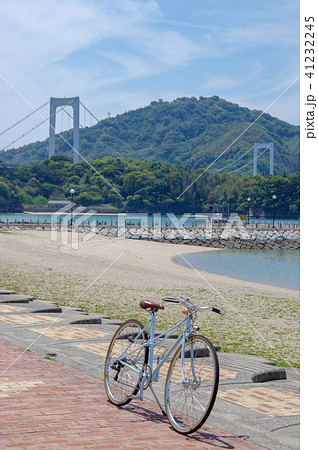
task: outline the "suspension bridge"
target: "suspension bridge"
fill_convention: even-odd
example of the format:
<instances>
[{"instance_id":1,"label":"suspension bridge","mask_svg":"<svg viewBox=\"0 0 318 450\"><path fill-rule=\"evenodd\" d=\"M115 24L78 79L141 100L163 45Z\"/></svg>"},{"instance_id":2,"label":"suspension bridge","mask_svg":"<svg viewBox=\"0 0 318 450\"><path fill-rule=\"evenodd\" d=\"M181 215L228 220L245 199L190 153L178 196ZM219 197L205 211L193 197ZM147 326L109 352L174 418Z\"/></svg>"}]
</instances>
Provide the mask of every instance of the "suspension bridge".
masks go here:
<instances>
[{"instance_id":1,"label":"suspension bridge","mask_svg":"<svg viewBox=\"0 0 318 450\"><path fill-rule=\"evenodd\" d=\"M52 97L46 102L21 119L16 122L0 133L0 137L13 130L21 124L25 124L28 119L35 115L41 118L40 123L34 124L20 135L1 148L0 151L5 151L40 127L45 124L49 127L49 134L48 157L51 158L55 153L55 139L57 135L73 150L73 163L78 163L81 159L87 161L80 153L80 129L85 128L85 133L90 133L89 127L97 124L100 120L81 102L79 97L60 98ZM226 171L228 173L237 173L249 165L253 171L253 176L258 175L265 176L269 174L274 174L274 145L271 141L270 143L253 143L248 150L224 166L209 172L214 173L220 173ZM64 131L69 131L73 130L73 139L71 143L66 139ZM45 109L49 104L49 115L45 114ZM265 158L265 153L270 155L268 161ZM240 162L239 168L236 164ZM11 168L7 164L6 168Z\"/></svg>"},{"instance_id":2,"label":"suspension bridge","mask_svg":"<svg viewBox=\"0 0 318 450\"><path fill-rule=\"evenodd\" d=\"M40 122L33 126L0 149L0 151L4 151L8 149L44 124L49 125L49 146L48 157L51 158L55 153L55 138L57 133L62 139L73 151L73 163L79 162L81 157L80 152L80 128L86 128L94 125L100 121L81 101L79 97L61 98L51 97L49 101L40 106L24 117L16 122L0 133L0 137L4 135L35 115L35 114L41 118ZM62 133L67 130L73 130L73 143L66 140ZM43 109L49 105L49 116L45 117L46 114L43 115ZM59 131L57 131L57 115L60 119L60 124ZM84 117L84 125L80 121L80 115ZM68 112L68 107L72 107L72 113ZM90 125L87 125L87 116L90 121ZM67 120L65 122L65 115Z\"/></svg>"}]
</instances>

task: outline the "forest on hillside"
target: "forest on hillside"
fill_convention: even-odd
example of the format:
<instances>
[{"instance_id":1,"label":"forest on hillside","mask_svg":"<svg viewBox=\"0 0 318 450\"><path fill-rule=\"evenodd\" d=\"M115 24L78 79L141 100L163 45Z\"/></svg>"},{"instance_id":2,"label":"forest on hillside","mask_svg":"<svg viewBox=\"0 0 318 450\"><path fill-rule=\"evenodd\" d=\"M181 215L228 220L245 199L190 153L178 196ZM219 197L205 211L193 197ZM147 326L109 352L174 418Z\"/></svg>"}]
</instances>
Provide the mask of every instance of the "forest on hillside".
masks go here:
<instances>
[{"instance_id":1,"label":"forest on hillside","mask_svg":"<svg viewBox=\"0 0 318 450\"><path fill-rule=\"evenodd\" d=\"M210 170L222 172L225 165L228 172L236 171L240 175L252 175L252 164L247 164L253 160L253 143L275 143L274 174L299 173L299 127L287 123L260 111L248 109L215 96L206 98L179 98L171 102L161 100L152 102L146 107L120 114L115 117L99 121L95 126L80 128L80 153L88 162L109 156L118 158L146 160L185 166L194 169L206 168L210 164L226 149L225 153ZM42 142L37 142L18 148L0 152L0 160L7 164L29 164L43 161L48 158L48 139ZM72 157L72 131L69 130L56 137L56 153ZM259 159L259 167L263 167L263 176L269 173L268 152L264 152Z\"/></svg>"},{"instance_id":2,"label":"forest on hillside","mask_svg":"<svg viewBox=\"0 0 318 450\"><path fill-rule=\"evenodd\" d=\"M34 164L17 167L11 170L0 168L0 212L14 212L23 211L23 205L46 205L49 200L71 200L70 189L74 189L74 202L78 205L88 206L109 205L131 212L163 213L172 212L176 214L217 211L216 209L246 214L248 206L247 198L251 199L251 212L255 217L264 216L271 217L273 205L272 194L277 195L276 208L277 217L286 218L299 218L299 175L295 175L241 176L234 174L212 174L202 170L194 170L181 165L164 164L157 162L108 157L93 161L91 168L85 161L74 165L66 155L55 155L49 160Z\"/></svg>"}]
</instances>

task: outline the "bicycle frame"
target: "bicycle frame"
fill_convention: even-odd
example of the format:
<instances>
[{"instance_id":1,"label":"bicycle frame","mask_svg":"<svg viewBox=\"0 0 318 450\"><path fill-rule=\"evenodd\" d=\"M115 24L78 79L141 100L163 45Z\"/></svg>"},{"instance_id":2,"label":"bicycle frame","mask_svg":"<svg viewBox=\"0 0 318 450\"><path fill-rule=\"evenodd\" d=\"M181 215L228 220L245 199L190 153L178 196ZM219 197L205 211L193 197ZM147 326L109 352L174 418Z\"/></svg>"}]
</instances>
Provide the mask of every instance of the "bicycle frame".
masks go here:
<instances>
[{"instance_id":1,"label":"bicycle frame","mask_svg":"<svg viewBox=\"0 0 318 450\"><path fill-rule=\"evenodd\" d=\"M209 306L197 306L180 295L180 299L164 296L163 300L173 303L178 303L184 306L186 317L174 326L156 335L155 331L157 310L165 308L160 304L145 300L140 301L140 307L149 312L152 317L144 327L138 320L130 319L122 324L114 335L106 356L104 378L106 393L111 403L120 406L129 403L131 399L136 398L143 400L144 391L149 387L164 416L168 416L170 423L174 429L182 434L192 433L202 426L207 419L215 401L219 380L219 367L217 355L212 343L204 336L198 335L199 327L193 326L198 311L210 311L220 314L225 314L222 310ZM160 371L166 362L169 366L164 367L162 375L166 378L163 394L165 410L162 406L154 390L153 382L159 381ZM181 334L170 345L161 345L179 329ZM158 352L154 351L159 346Z\"/></svg>"},{"instance_id":2,"label":"bicycle frame","mask_svg":"<svg viewBox=\"0 0 318 450\"><path fill-rule=\"evenodd\" d=\"M144 332L148 333L150 330L150 338L140 346L129 352L129 345L116 360L121 364L126 366L137 373L142 374L143 367L136 366L137 368L126 362L124 358L134 353L138 354L142 348L147 347L149 348L149 358L147 364L150 368L152 376L150 383L153 381L158 381L161 367L180 344L182 341L181 366L181 372L183 381L185 381L183 370L184 348L186 338L192 334L192 319L190 314L182 321L155 337L155 312L151 310L151 319L138 334L135 338L137 341ZM162 357L158 357L158 363L154 369L154 348L159 345L171 336L174 332L183 327L184 325L186 327L170 348L166 351ZM143 399L143 388L146 381L146 374L143 374L140 385L140 398ZM134 361L135 365L138 361L138 356Z\"/></svg>"}]
</instances>

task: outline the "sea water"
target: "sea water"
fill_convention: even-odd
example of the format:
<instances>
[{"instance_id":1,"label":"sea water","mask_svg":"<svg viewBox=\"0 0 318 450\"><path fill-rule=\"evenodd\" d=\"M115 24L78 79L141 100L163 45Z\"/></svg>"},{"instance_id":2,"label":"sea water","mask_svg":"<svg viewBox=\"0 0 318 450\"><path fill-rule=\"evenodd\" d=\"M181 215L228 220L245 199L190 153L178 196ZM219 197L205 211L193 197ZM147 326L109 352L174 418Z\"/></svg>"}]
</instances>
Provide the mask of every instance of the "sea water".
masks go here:
<instances>
[{"instance_id":1,"label":"sea water","mask_svg":"<svg viewBox=\"0 0 318 450\"><path fill-rule=\"evenodd\" d=\"M172 215L172 217L166 214L160 214L156 215L150 214L133 213L105 214L100 213L94 214L83 213L78 215L74 206L73 220L75 224L102 225L115 226L119 225L148 226L160 225L163 226L181 226L194 227L202 225L207 222L208 224L212 220L212 216L208 214L186 215ZM26 223L33 223L48 224L61 222L65 223L70 220L71 214L71 208L64 215L58 211L54 213L0 213L0 222L5 223L7 222L21 224L23 220ZM295 219L277 219L276 224L289 224L290 226L299 225L300 221ZM258 219L250 220L250 224L258 223L271 226L273 220Z\"/></svg>"},{"instance_id":2,"label":"sea water","mask_svg":"<svg viewBox=\"0 0 318 450\"><path fill-rule=\"evenodd\" d=\"M300 289L300 254L298 250L246 250L242 249L234 250L227 250L228 249L208 252L201 252L181 255L174 258L174 262L186 267L193 267L196 269L238 279L264 284L298 290Z\"/></svg>"}]
</instances>

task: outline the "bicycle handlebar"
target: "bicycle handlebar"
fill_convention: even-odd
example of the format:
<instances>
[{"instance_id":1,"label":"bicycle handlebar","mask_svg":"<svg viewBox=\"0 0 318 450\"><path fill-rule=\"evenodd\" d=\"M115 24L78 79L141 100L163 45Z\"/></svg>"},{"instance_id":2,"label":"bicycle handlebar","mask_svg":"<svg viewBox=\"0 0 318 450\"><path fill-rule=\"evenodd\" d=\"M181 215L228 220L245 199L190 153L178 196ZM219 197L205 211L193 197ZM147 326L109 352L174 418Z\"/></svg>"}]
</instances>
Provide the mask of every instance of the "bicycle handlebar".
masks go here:
<instances>
[{"instance_id":1,"label":"bicycle handlebar","mask_svg":"<svg viewBox=\"0 0 318 450\"><path fill-rule=\"evenodd\" d=\"M224 315L226 313L225 312L217 308L208 306L202 307L197 306L190 303L189 304L189 299L185 299L185 298L181 296L179 299L170 297L163 297L162 300L173 303L180 303L185 305L185 306L193 308L197 310L210 310L218 314Z\"/></svg>"},{"instance_id":2,"label":"bicycle handlebar","mask_svg":"<svg viewBox=\"0 0 318 450\"><path fill-rule=\"evenodd\" d=\"M217 308L213 307L211 308L213 308L212 311L218 314L224 315L225 313L225 312Z\"/></svg>"},{"instance_id":3,"label":"bicycle handlebar","mask_svg":"<svg viewBox=\"0 0 318 450\"><path fill-rule=\"evenodd\" d=\"M179 299L174 298L170 297L164 297L161 299L168 302L177 303L181 303Z\"/></svg>"}]
</instances>

